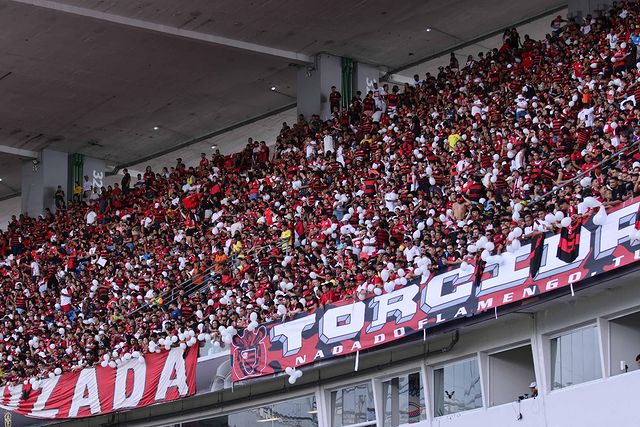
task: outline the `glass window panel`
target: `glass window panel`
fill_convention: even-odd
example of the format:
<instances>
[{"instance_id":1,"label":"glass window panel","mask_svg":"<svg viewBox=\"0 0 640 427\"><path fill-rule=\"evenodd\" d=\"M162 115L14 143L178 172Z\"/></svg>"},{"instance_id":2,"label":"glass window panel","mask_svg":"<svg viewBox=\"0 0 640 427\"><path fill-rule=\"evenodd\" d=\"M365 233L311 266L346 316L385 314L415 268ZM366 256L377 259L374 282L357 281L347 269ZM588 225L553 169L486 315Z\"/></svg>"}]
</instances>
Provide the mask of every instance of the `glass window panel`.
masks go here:
<instances>
[{"instance_id":1,"label":"glass window panel","mask_svg":"<svg viewBox=\"0 0 640 427\"><path fill-rule=\"evenodd\" d=\"M634 371L640 369L640 364L636 363L635 360L638 353L638 343L640 343L640 312L636 312L619 318L613 319L609 322L610 334L610 371L612 376Z\"/></svg>"},{"instance_id":2,"label":"glass window panel","mask_svg":"<svg viewBox=\"0 0 640 427\"><path fill-rule=\"evenodd\" d=\"M192 422L183 423L182 427L230 427L253 426L278 427L318 427L318 420L315 396L307 396L301 398L293 399L246 410L235 413Z\"/></svg>"},{"instance_id":3,"label":"glass window panel","mask_svg":"<svg viewBox=\"0 0 640 427\"><path fill-rule=\"evenodd\" d=\"M434 371L434 411L436 416L440 416L482 407L482 395L479 370L476 358L464 361L445 366Z\"/></svg>"},{"instance_id":4,"label":"glass window panel","mask_svg":"<svg viewBox=\"0 0 640 427\"><path fill-rule=\"evenodd\" d=\"M385 427L389 426L393 426L393 405L394 401L393 397L395 393L394 389L397 389L398 378L395 378L389 381L383 382L383 421Z\"/></svg>"},{"instance_id":5,"label":"glass window panel","mask_svg":"<svg viewBox=\"0 0 640 427\"><path fill-rule=\"evenodd\" d=\"M343 388L332 392L331 396L332 418L332 426L337 427L342 427L367 422L375 422L375 410L373 398L373 391L370 383L366 383L355 386Z\"/></svg>"},{"instance_id":6,"label":"glass window panel","mask_svg":"<svg viewBox=\"0 0 640 427\"><path fill-rule=\"evenodd\" d=\"M551 354L552 380L552 389L557 389L600 378L602 374L601 369L601 362L598 341L597 329L595 325L594 327L583 328L552 339L550 343Z\"/></svg>"},{"instance_id":7,"label":"glass window panel","mask_svg":"<svg viewBox=\"0 0 640 427\"><path fill-rule=\"evenodd\" d=\"M384 426L387 427L397 426L403 424L411 424L426 419L426 410L424 402L424 390L421 381L420 373L413 373L394 378L388 381L383 382L383 400Z\"/></svg>"}]
</instances>

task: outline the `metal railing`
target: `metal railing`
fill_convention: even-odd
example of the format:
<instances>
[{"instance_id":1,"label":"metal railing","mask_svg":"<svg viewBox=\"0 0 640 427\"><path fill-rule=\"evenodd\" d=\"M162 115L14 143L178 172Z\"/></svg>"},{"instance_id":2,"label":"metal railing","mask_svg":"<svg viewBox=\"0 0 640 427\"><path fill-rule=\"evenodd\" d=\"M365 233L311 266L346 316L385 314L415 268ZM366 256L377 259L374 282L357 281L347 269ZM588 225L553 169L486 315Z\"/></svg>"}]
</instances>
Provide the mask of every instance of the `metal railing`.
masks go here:
<instances>
[{"instance_id":1,"label":"metal railing","mask_svg":"<svg viewBox=\"0 0 640 427\"><path fill-rule=\"evenodd\" d=\"M211 273L216 265L213 265L196 275L161 293L153 299L156 301L162 299L162 303L158 303L158 305L163 305L167 306L171 303L177 301L177 292L184 290L186 295L192 295L195 291L199 291L203 286L208 286L211 280L207 278L213 278ZM154 305L148 302L129 312L128 316L134 315L143 310ZM199 278L203 278L202 283L197 283L195 280Z\"/></svg>"},{"instance_id":2,"label":"metal railing","mask_svg":"<svg viewBox=\"0 0 640 427\"><path fill-rule=\"evenodd\" d=\"M564 182L545 193L535 200L530 203L530 205L535 205L543 201L557 192L569 185L571 185L580 180L584 177L590 175L596 168L605 166L607 164L620 159L625 154L630 155L640 150L640 146L638 143L634 143L615 153L611 156L585 171L581 172L571 179Z\"/></svg>"},{"instance_id":3,"label":"metal railing","mask_svg":"<svg viewBox=\"0 0 640 427\"><path fill-rule=\"evenodd\" d=\"M157 305L167 306L177 300L178 294L181 290L187 296L202 292L202 290L208 287L213 282L219 282L220 266L216 265L211 265L203 271L167 290L154 297L155 302L162 299L162 303L157 303ZM271 247L270 245L253 246L243 253L249 255ZM128 313L128 316L134 315L154 305L147 302L146 303ZM229 264L234 260L227 260L226 263ZM202 282L198 280L200 278Z\"/></svg>"}]
</instances>

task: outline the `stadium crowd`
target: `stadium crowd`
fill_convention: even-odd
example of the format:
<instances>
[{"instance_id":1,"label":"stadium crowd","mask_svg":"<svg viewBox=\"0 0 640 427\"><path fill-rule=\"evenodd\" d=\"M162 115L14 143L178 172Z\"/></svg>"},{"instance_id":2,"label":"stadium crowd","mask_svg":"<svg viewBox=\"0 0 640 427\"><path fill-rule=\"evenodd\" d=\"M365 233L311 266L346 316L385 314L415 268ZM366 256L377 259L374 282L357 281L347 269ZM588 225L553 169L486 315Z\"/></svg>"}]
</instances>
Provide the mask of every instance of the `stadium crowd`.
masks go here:
<instances>
[{"instance_id":1,"label":"stadium crowd","mask_svg":"<svg viewBox=\"0 0 640 427\"><path fill-rule=\"evenodd\" d=\"M58 193L57 210L36 218L20 215L0 234L1 282L0 362L5 383L25 381L97 364L116 366L120 359L176 346L228 346L230 331L294 315L340 300L359 299L389 291L415 276L459 264L466 268L477 259L517 249L521 239L570 225L572 218L597 212L589 196L608 206L640 195L640 156L637 150L640 83L636 59L640 35L640 9L636 2L622 2L603 14L577 22L555 18L545 40L521 39L515 28L504 33L504 45L459 64L453 54L450 65L401 87L384 84L341 105L340 95L331 95L332 119L299 117L294 125L284 124L272 150L263 142L250 141L242 153L203 155L199 164L186 166L179 158L174 166L132 177L125 169L120 184L88 192L69 203Z\"/></svg>"}]
</instances>

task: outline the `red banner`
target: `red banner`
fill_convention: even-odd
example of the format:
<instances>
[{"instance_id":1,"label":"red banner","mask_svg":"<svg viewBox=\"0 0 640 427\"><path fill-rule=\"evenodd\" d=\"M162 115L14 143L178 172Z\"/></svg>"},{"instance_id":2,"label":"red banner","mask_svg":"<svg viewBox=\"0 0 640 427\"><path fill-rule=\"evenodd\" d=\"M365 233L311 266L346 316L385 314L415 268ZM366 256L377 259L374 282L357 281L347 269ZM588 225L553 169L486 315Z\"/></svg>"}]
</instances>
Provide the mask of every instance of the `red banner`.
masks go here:
<instances>
[{"instance_id":1,"label":"red banner","mask_svg":"<svg viewBox=\"0 0 640 427\"><path fill-rule=\"evenodd\" d=\"M449 321L472 316L565 287L579 287L584 280L630 264L640 259L640 233L635 229L640 197L599 213L584 223L571 224L569 231L562 233L547 233L523 242L519 249L486 258L483 266L465 265L412 279L404 286L391 292L354 302L341 302L321 308L310 314L306 313L284 322L273 322L259 327L253 332L246 330L234 337L231 349L233 381L242 380L282 372L288 367L298 367L382 345L425 330Z\"/></svg>"},{"instance_id":2,"label":"red banner","mask_svg":"<svg viewBox=\"0 0 640 427\"><path fill-rule=\"evenodd\" d=\"M135 408L178 399L196 394L196 368L198 353L198 348L181 349L175 348L161 353L144 354L140 357L124 361L115 368L97 366L44 379L39 382L37 389L33 389L30 385L3 386L0 407L30 417L57 419L74 418L98 415L121 410Z\"/></svg>"}]
</instances>

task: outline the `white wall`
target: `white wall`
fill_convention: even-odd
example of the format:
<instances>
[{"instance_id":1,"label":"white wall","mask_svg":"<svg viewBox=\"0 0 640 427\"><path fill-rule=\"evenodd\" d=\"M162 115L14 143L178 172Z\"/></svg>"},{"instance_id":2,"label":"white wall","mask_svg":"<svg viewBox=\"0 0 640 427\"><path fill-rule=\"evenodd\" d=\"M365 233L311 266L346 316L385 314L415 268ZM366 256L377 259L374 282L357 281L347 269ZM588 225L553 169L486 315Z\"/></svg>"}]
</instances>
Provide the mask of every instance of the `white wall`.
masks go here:
<instances>
[{"instance_id":1,"label":"white wall","mask_svg":"<svg viewBox=\"0 0 640 427\"><path fill-rule=\"evenodd\" d=\"M337 90L345 97L344 91L341 89L342 77L342 58L333 55L321 54L318 57L318 63L320 78L320 98L321 102L320 113L320 117L324 120L328 119L331 115L329 100L329 96L331 92L331 87L336 86ZM300 97L299 92L297 97Z\"/></svg>"},{"instance_id":2,"label":"white wall","mask_svg":"<svg viewBox=\"0 0 640 427\"><path fill-rule=\"evenodd\" d=\"M302 114L306 117L310 117L314 114L318 114L321 110L321 82L320 77L321 75L319 70L309 70L305 67L300 67L297 72L296 81L297 107L297 113Z\"/></svg>"},{"instance_id":3,"label":"white wall","mask_svg":"<svg viewBox=\"0 0 640 427\"><path fill-rule=\"evenodd\" d=\"M54 196L58 185L61 185L63 189L66 189L68 182L68 163L69 153L48 149L44 149L41 153L41 159L40 168L42 172L42 200L39 205L40 211L33 211L30 206L28 211L31 216L36 216L42 214L47 207L55 213L55 203ZM22 209L26 211L24 203Z\"/></svg>"},{"instance_id":4,"label":"white wall","mask_svg":"<svg viewBox=\"0 0 640 427\"><path fill-rule=\"evenodd\" d=\"M9 222L12 215L19 215L21 208L21 198L20 196L0 201L0 229L5 230Z\"/></svg>"},{"instance_id":5,"label":"white wall","mask_svg":"<svg viewBox=\"0 0 640 427\"><path fill-rule=\"evenodd\" d=\"M527 427L601 427L605 426L626 427L636 427L640 425L640 414L637 410L638 399L636 391L640 385L640 371L555 391L546 396L498 406L480 409L438 418L433 421L411 425L423 427L504 427L510 426ZM518 422L517 417L520 412L523 418Z\"/></svg>"},{"instance_id":6,"label":"white wall","mask_svg":"<svg viewBox=\"0 0 640 427\"><path fill-rule=\"evenodd\" d=\"M313 114L319 114L324 121L331 116L329 101L329 96L332 86L336 86L337 90L345 96L342 89L342 57L322 53L317 55L315 61L316 69L312 70L308 70L305 68L299 68L297 75L297 85L296 89L297 97L297 112L304 115L308 118Z\"/></svg>"}]
</instances>

